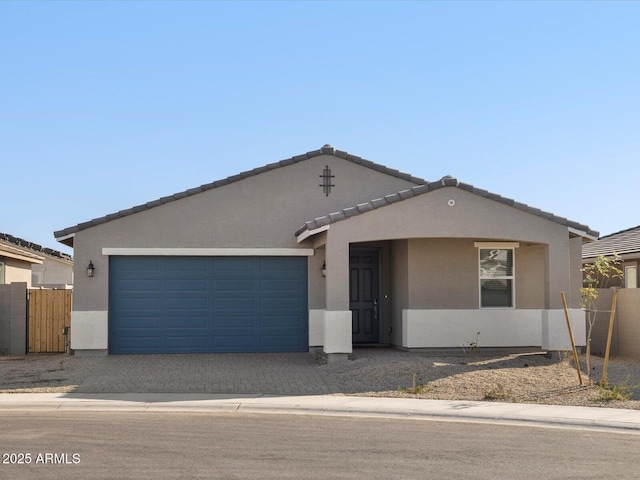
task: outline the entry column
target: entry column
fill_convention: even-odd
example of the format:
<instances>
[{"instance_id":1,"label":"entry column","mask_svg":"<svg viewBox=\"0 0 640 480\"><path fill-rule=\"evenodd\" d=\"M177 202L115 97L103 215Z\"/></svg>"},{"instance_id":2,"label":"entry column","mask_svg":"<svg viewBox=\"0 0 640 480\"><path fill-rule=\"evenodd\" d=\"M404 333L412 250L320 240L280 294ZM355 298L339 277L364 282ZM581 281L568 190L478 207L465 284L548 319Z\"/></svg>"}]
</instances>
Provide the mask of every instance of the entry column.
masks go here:
<instances>
[{"instance_id":1,"label":"entry column","mask_svg":"<svg viewBox=\"0 0 640 480\"><path fill-rule=\"evenodd\" d=\"M327 270L326 283L326 309L324 323L324 351L327 356L327 361L331 363L348 359L348 354L352 352L352 315L349 309L349 241L341 241L332 238L329 231L326 247L326 266Z\"/></svg>"}]
</instances>

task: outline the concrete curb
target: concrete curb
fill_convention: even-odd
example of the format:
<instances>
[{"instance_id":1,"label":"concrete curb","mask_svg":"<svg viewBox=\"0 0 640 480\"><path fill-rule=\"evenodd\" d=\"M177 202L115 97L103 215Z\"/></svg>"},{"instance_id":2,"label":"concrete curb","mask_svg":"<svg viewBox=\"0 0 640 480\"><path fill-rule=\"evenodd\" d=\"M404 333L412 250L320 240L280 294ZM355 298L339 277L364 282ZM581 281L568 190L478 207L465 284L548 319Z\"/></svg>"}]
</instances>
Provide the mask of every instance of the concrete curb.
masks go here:
<instances>
[{"instance_id":1,"label":"concrete curb","mask_svg":"<svg viewBox=\"0 0 640 480\"><path fill-rule=\"evenodd\" d=\"M204 394L41 394L0 394L0 414L13 411L91 411L114 412L161 412L282 414L374 417L521 425L597 430L640 434L640 410L487 402L426 400L420 399L365 397L337 395L281 396L221 394L216 395Z\"/></svg>"}]
</instances>

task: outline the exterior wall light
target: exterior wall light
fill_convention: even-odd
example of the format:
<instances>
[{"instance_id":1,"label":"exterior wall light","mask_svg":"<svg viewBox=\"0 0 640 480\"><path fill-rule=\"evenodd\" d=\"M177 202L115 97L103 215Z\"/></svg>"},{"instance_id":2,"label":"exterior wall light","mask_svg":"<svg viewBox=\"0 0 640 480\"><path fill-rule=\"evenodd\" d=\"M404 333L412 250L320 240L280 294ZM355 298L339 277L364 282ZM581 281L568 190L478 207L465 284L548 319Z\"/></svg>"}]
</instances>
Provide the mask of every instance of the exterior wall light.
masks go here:
<instances>
[{"instance_id":1,"label":"exterior wall light","mask_svg":"<svg viewBox=\"0 0 640 480\"><path fill-rule=\"evenodd\" d=\"M327 274L326 261L323 261L323 264L321 268L321 273L323 277L326 277Z\"/></svg>"},{"instance_id":2,"label":"exterior wall light","mask_svg":"<svg viewBox=\"0 0 640 480\"><path fill-rule=\"evenodd\" d=\"M94 275L95 268L91 260L87 267L87 276L89 277L93 277Z\"/></svg>"}]
</instances>

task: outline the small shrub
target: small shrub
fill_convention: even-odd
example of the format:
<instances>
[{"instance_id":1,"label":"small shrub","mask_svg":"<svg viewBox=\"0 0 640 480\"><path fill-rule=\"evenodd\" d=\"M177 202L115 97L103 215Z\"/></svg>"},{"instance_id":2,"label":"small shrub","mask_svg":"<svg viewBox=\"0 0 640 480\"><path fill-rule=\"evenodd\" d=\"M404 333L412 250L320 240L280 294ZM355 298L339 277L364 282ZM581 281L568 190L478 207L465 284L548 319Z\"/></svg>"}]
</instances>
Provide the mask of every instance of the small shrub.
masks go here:
<instances>
[{"instance_id":1,"label":"small shrub","mask_svg":"<svg viewBox=\"0 0 640 480\"><path fill-rule=\"evenodd\" d=\"M478 339L480 332L477 332L475 339L475 341L467 342L463 343L462 345L462 349L465 354L469 354L475 357L475 356L478 352L479 348Z\"/></svg>"},{"instance_id":2,"label":"small shrub","mask_svg":"<svg viewBox=\"0 0 640 480\"><path fill-rule=\"evenodd\" d=\"M495 387L489 390L484 393L484 400L500 400L509 398L511 394L509 390L505 388L503 384L498 383Z\"/></svg>"},{"instance_id":3,"label":"small shrub","mask_svg":"<svg viewBox=\"0 0 640 480\"><path fill-rule=\"evenodd\" d=\"M417 374L412 374L412 386L407 388L402 387L398 386L398 391L405 393L416 394L422 394L427 392L430 390L424 385L417 385Z\"/></svg>"},{"instance_id":4,"label":"small shrub","mask_svg":"<svg viewBox=\"0 0 640 480\"><path fill-rule=\"evenodd\" d=\"M607 385L602 383L598 384L598 395L593 397L590 400L598 402L621 401L631 400L633 393L633 387L629 385L629 378L619 385Z\"/></svg>"}]
</instances>

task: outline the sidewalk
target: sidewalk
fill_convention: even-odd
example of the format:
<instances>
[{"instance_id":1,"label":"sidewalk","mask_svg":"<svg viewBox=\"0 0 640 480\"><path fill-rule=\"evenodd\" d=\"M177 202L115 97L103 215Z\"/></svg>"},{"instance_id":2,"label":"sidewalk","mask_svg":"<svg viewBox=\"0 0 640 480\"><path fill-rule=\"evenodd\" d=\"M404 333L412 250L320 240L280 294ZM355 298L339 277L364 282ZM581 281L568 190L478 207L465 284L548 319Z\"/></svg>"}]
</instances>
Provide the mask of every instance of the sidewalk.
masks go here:
<instances>
[{"instance_id":1,"label":"sidewalk","mask_svg":"<svg viewBox=\"0 0 640 480\"><path fill-rule=\"evenodd\" d=\"M612 431L623 433L640 434L640 410L489 402L453 401L394 398L364 397L339 395L275 396L247 394L107 394L24 393L26 394L0 394L0 415L17 411L55 411L138 412L245 413L385 417L410 419L520 425Z\"/></svg>"}]
</instances>

